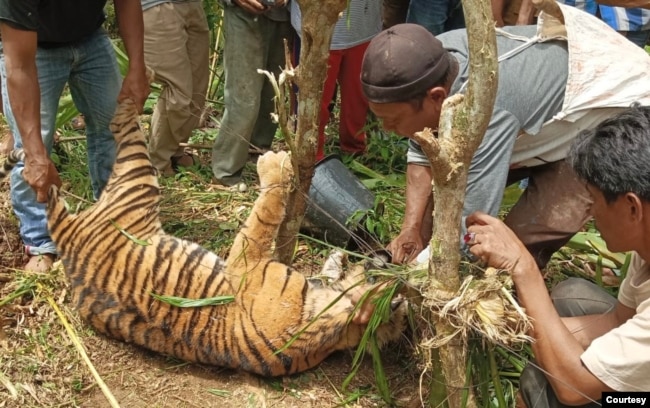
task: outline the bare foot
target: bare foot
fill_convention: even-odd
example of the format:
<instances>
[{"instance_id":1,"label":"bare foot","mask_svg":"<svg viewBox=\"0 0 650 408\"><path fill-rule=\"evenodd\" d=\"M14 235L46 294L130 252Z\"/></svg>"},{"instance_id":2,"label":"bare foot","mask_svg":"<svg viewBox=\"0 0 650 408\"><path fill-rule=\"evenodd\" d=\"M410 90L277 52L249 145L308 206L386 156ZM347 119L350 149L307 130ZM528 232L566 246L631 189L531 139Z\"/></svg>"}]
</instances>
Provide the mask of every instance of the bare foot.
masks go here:
<instances>
[{"instance_id":1,"label":"bare foot","mask_svg":"<svg viewBox=\"0 0 650 408\"><path fill-rule=\"evenodd\" d=\"M28 272L45 273L50 271L53 265L55 258L55 254L44 254L40 255L32 255L24 266L23 269Z\"/></svg>"}]
</instances>

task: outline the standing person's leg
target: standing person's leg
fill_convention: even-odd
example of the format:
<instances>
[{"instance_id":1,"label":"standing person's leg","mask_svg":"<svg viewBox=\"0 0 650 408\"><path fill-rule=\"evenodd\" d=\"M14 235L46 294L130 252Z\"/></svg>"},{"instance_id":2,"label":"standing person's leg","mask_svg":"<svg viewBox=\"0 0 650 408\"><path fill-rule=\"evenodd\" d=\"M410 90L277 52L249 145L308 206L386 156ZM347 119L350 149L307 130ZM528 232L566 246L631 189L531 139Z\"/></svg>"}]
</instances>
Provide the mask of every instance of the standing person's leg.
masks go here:
<instances>
[{"instance_id":1,"label":"standing person's leg","mask_svg":"<svg viewBox=\"0 0 650 408\"><path fill-rule=\"evenodd\" d=\"M89 171L94 197L98 198L110 176L115 159L116 149L116 143L109 125L114 116L122 80L111 41L103 30L99 30L91 36L75 46L76 56L71 73L69 84L73 100L80 112L84 115L86 123L87 154Z\"/></svg>"},{"instance_id":2,"label":"standing person's leg","mask_svg":"<svg viewBox=\"0 0 650 408\"><path fill-rule=\"evenodd\" d=\"M188 38L187 49L191 65L192 79L192 101L190 107L191 115L194 121L193 129L197 127L201 118L205 104L210 74L209 56L210 50L210 33L205 13L202 2L192 2L185 5L180 4L187 7ZM182 141L187 142L188 138Z\"/></svg>"},{"instance_id":3,"label":"standing person's leg","mask_svg":"<svg viewBox=\"0 0 650 408\"><path fill-rule=\"evenodd\" d=\"M406 22L420 25L424 27L435 36L444 32L445 27L445 23L447 19L448 0L411 0L409 4L406 20Z\"/></svg>"},{"instance_id":4,"label":"standing person's leg","mask_svg":"<svg viewBox=\"0 0 650 408\"><path fill-rule=\"evenodd\" d=\"M47 227L45 203L37 203L35 191L23 180L22 173L25 163L19 162L13 170L11 176L11 194L12 206L20 224L20 234L25 247L26 254L31 258L25 266L26 270L42 272L47 271L51 266L56 250L55 244L51 240ZM51 153L54 137L56 115L58 108L59 100L69 76L70 67L72 62L72 53L69 47L63 47L52 49L37 49L36 60L41 96L41 135L47 151ZM15 148L22 148L22 139L14 118L10 103L11 96L7 93L4 57L0 54L0 65L2 81L2 93L5 115L15 139Z\"/></svg>"},{"instance_id":5,"label":"standing person's leg","mask_svg":"<svg viewBox=\"0 0 650 408\"><path fill-rule=\"evenodd\" d=\"M144 43L145 61L155 72L157 82L162 83L163 87L152 116L151 134L149 151L152 162L161 174L173 174L171 158L182 155L183 149L179 149L179 143L187 142L193 130L198 123L205 99L208 77L209 32L200 1L184 4L167 2L158 5L144 11L145 38Z\"/></svg>"},{"instance_id":6,"label":"standing person's leg","mask_svg":"<svg viewBox=\"0 0 650 408\"><path fill-rule=\"evenodd\" d=\"M448 31L458 29L465 28L464 14L461 0L450 0L448 3L448 9L447 20L445 24L445 32Z\"/></svg>"},{"instance_id":7,"label":"standing person's leg","mask_svg":"<svg viewBox=\"0 0 650 408\"><path fill-rule=\"evenodd\" d=\"M635 44L642 48L647 44L650 36L650 30L642 30L640 31L633 31L621 32L626 38Z\"/></svg>"},{"instance_id":8,"label":"standing person's leg","mask_svg":"<svg viewBox=\"0 0 650 408\"><path fill-rule=\"evenodd\" d=\"M344 51L342 62L338 77L341 91L340 122L339 138L342 152L353 154L357 154L364 153L366 149L366 134L364 129L366 124L368 109L368 102L363 93L360 79L362 63L365 51L369 44L369 41L351 48Z\"/></svg>"},{"instance_id":9,"label":"standing person's leg","mask_svg":"<svg viewBox=\"0 0 650 408\"><path fill-rule=\"evenodd\" d=\"M329 53L328 64L328 68L324 85L320 108L318 128L318 142L316 160L321 160L324 156L324 146L326 139L325 134L325 130L330 118L330 113L329 106L335 93L337 81L342 60L343 51L339 50L331 50Z\"/></svg>"},{"instance_id":10,"label":"standing person's leg","mask_svg":"<svg viewBox=\"0 0 650 408\"><path fill-rule=\"evenodd\" d=\"M406 22L406 17L408 10L409 4L409 0L383 0L382 5L382 15L383 29L391 27L394 25Z\"/></svg>"},{"instance_id":11,"label":"standing person's leg","mask_svg":"<svg viewBox=\"0 0 650 408\"><path fill-rule=\"evenodd\" d=\"M435 36L452 28L462 28L464 25L464 18L461 25L462 12L462 8L460 0L411 0L409 6L406 22L420 25L426 28Z\"/></svg>"},{"instance_id":12,"label":"standing person's leg","mask_svg":"<svg viewBox=\"0 0 650 408\"><path fill-rule=\"evenodd\" d=\"M224 12L224 59L225 81L224 98L225 110L219 131L212 150L212 168L216 183L227 185L235 185L241 181L241 174L248 158L249 143L260 111L261 92L266 78L258 73L257 69L264 67L264 45L266 41L260 26L265 17L250 15L238 7L225 7Z\"/></svg>"},{"instance_id":13,"label":"standing person's leg","mask_svg":"<svg viewBox=\"0 0 650 408\"><path fill-rule=\"evenodd\" d=\"M293 29L289 21L275 21L268 19L262 19L261 24L265 41L265 56L264 69L274 74L276 79L285 65L284 41L287 40L290 48L292 43ZM250 139L253 146L262 149L266 149L270 148L278 125L271 119L271 114L275 112L275 92L270 82L265 76L258 74L263 77L263 84L260 99L260 104L259 113Z\"/></svg>"},{"instance_id":14,"label":"standing person's leg","mask_svg":"<svg viewBox=\"0 0 650 408\"><path fill-rule=\"evenodd\" d=\"M552 291L551 297L558 314L563 317L603 314L612 310L616 304L616 298L606 293L603 289L592 283L583 279L572 278L559 283ZM541 369L532 363L525 368L520 377L520 394L527 407L541 407L562 408L567 407L558 401L553 390ZM597 407L601 405L594 402L581 407Z\"/></svg>"},{"instance_id":15,"label":"standing person's leg","mask_svg":"<svg viewBox=\"0 0 650 408\"><path fill-rule=\"evenodd\" d=\"M584 182L579 179L567 163L564 160L531 168L528 186L506 217L505 222L516 234L532 254L540 268L544 268L555 251L562 247L584 224L590 218L589 211L591 199Z\"/></svg>"}]
</instances>

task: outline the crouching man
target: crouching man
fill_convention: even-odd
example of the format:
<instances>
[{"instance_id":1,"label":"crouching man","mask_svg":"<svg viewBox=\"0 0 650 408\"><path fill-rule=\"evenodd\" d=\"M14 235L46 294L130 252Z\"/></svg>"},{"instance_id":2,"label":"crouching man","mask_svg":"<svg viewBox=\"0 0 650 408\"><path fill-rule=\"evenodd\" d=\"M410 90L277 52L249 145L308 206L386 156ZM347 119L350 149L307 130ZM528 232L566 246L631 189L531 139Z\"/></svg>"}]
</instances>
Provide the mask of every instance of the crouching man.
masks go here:
<instances>
[{"instance_id":1,"label":"crouching man","mask_svg":"<svg viewBox=\"0 0 650 408\"><path fill-rule=\"evenodd\" d=\"M534 323L531 335L535 340L532 346L537 360L523 371L520 384L521 395L528 407L562 407L566 405L595 404L604 391L650 391L650 107L633 107L580 134L572 145L567 157L568 162L579 178L584 181L593 201L590 212L609 249L616 252L633 251L631 263L616 300L591 283L577 279L565 281L558 285L549 297L543 278L534 259L512 230L499 220L480 211L467 216L466 225L472 236L470 251L490 266L510 270L519 299Z\"/></svg>"}]
</instances>

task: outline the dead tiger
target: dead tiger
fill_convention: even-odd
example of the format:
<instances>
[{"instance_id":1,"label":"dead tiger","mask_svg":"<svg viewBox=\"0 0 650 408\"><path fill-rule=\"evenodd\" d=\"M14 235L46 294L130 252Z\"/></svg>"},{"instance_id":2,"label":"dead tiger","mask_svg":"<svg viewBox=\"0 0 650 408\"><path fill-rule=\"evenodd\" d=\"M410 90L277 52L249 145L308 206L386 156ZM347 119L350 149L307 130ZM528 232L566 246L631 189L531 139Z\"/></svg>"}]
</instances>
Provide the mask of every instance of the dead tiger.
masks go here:
<instances>
[{"instance_id":1,"label":"dead tiger","mask_svg":"<svg viewBox=\"0 0 650 408\"><path fill-rule=\"evenodd\" d=\"M273 244L285 212L285 201L293 176L290 159L285 152L264 154L258 161L261 191L247 220L235 239L227 262L197 244L164 234L159 217L160 192L156 172L149 160L144 135L140 129L135 104L127 100L119 104L111 126L118 145L113 172L99 200L86 210L74 215L68 213L56 187L49 189L48 225L71 286L72 294L80 314L96 330L111 337L185 360L245 370L267 376L292 374L314 367L334 351L354 347L359 344L367 322L354 319L355 301L347 290L363 278L363 267L345 277L341 265L345 258L339 253L332 255L325 264L324 272L336 281L331 285L316 284L291 267L272 259ZM406 325L406 304L398 299L388 322L378 328L379 344L398 339ZM158 299L156 295L200 299L233 294L234 300L228 304L190 308L176 307ZM20 160L23 152L15 151L9 157L9 162ZM363 292L372 289L373 285L363 284Z\"/></svg>"}]
</instances>

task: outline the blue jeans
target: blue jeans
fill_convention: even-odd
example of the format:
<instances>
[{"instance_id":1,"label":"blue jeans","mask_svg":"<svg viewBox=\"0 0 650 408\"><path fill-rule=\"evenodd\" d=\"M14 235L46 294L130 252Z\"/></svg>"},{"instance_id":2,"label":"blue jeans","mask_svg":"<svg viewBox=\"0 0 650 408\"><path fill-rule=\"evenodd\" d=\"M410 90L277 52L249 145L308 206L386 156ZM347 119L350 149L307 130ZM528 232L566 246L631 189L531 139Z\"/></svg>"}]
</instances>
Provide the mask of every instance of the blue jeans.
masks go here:
<instances>
[{"instance_id":1,"label":"blue jeans","mask_svg":"<svg viewBox=\"0 0 650 408\"><path fill-rule=\"evenodd\" d=\"M103 30L99 30L87 38L75 44L54 48L38 48L36 55L36 62L41 95L41 133L46 149L51 153L55 130L55 124L59 101L66 84L68 84L74 102L79 111L85 116L86 128L88 165L94 196L98 198L110 175L115 157L116 144L109 128L109 124L115 112L117 98L121 85L121 79L114 51L109 38ZM45 204L36 202L36 192L23 180L22 173L25 164L21 162L13 170L11 176L11 193L12 205L20 223L20 232L27 254L32 255L47 253L56 254L56 248L49 235L47 227ZM0 71L2 83L2 95L6 117L15 139L15 148L22 148L22 140L11 109L7 92L4 56L0 56Z\"/></svg>"},{"instance_id":2,"label":"blue jeans","mask_svg":"<svg viewBox=\"0 0 650 408\"><path fill-rule=\"evenodd\" d=\"M461 0L411 0L409 6L406 19L406 23L413 23L423 26L435 36L447 31L465 27L464 17Z\"/></svg>"}]
</instances>

